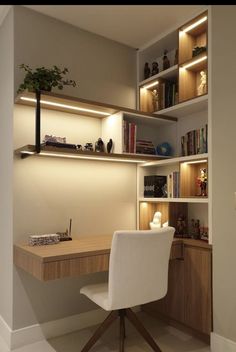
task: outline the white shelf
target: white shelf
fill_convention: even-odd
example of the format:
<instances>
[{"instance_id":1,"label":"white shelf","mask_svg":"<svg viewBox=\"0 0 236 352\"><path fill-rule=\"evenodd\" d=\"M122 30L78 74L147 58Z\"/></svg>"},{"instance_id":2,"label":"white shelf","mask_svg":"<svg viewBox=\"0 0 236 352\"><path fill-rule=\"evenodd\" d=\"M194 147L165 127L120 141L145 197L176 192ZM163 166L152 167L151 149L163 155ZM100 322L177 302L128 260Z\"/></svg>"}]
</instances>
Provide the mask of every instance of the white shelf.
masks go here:
<instances>
[{"instance_id":1,"label":"white shelf","mask_svg":"<svg viewBox=\"0 0 236 352\"><path fill-rule=\"evenodd\" d=\"M182 162L188 162L208 159L208 153L203 153L205 154L200 154L187 156L177 157L161 160L151 161L144 164L140 165L142 167L157 166L161 166L175 164Z\"/></svg>"},{"instance_id":2,"label":"white shelf","mask_svg":"<svg viewBox=\"0 0 236 352\"><path fill-rule=\"evenodd\" d=\"M171 79L177 77L178 73L178 65L174 65L168 69L162 71L157 74L150 77L144 80L139 83L139 87L141 87L155 80L158 80L160 78L167 79Z\"/></svg>"},{"instance_id":3,"label":"white shelf","mask_svg":"<svg viewBox=\"0 0 236 352\"><path fill-rule=\"evenodd\" d=\"M154 114L159 115L165 115L167 116L180 118L194 113L197 112L207 109L208 105L208 96L207 94L189 100L175 105L165 109L160 110L156 112L154 112Z\"/></svg>"},{"instance_id":4,"label":"white shelf","mask_svg":"<svg viewBox=\"0 0 236 352\"><path fill-rule=\"evenodd\" d=\"M169 202L192 203L208 203L208 198L195 197L189 198L148 198L141 197L137 200L140 202L154 202L152 203L161 202Z\"/></svg>"}]
</instances>

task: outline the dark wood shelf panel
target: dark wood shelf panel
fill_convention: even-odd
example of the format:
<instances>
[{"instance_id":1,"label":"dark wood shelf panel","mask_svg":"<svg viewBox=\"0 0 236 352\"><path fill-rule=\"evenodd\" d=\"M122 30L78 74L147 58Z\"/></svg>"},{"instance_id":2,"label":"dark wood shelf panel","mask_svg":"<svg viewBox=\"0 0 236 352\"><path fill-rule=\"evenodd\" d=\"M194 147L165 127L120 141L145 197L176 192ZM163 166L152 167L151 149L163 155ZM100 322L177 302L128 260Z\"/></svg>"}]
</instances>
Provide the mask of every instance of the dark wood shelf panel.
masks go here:
<instances>
[{"instance_id":1,"label":"dark wood shelf panel","mask_svg":"<svg viewBox=\"0 0 236 352\"><path fill-rule=\"evenodd\" d=\"M36 153L34 145L26 145L16 150L14 154L19 155L23 158L30 156L41 156L73 158L84 159L108 161L129 162L134 162L140 163L152 160L160 160L164 157L154 155L138 154L130 154L126 153L122 154L110 153L97 152L87 151L81 151L76 149L56 147L52 146L42 146L40 154Z\"/></svg>"},{"instance_id":2,"label":"dark wood shelf panel","mask_svg":"<svg viewBox=\"0 0 236 352\"><path fill-rule=\"evenodd\" d=\"M137 110L119 106L97 102L75 97L66 95L49 92L41 91L41 104L42 108L81 115L103 119L101 118L120 112L128 113L138 115L136 116L150 117L162 120L177 122L177 118L176 117L157 115L152 113L148 113ZM36 106L35 93L25 91L16 97L15 103L34 107ZM68 106L73 107L68 109ZM80 108L85 110L79 110ZM95 114L94 110L97 111Z\"/></svg>"}]
</instances>

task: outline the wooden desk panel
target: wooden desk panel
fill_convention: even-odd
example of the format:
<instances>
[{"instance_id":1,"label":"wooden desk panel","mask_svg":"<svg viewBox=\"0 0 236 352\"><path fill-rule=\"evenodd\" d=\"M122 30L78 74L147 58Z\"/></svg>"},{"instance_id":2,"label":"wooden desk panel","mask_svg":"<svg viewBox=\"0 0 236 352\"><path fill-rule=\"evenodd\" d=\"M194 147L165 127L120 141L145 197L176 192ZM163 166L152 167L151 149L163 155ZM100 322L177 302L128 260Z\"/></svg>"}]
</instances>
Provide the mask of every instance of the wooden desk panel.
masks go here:
<instances>
[{"instance_id":1,"label":"wooden desk panel","mask_svg":"<svg viewBox=\"0 0 236 352\"><path fill-rule=\"evenodd\" d=\"M91 236L83 237L77 240L61 242L58 244L53 245L37 246L22 245L14 244L14 264L32 275L36 278L42 281L46 281L68 277L74 277L86 274L105 271L108 271L109 265L109 259L112 236L110 235L105 235L101 236ZM173 242L171 251L170 260L183 258L183 243L181 239L175 239Z\"/></svg>"}]
</instances>

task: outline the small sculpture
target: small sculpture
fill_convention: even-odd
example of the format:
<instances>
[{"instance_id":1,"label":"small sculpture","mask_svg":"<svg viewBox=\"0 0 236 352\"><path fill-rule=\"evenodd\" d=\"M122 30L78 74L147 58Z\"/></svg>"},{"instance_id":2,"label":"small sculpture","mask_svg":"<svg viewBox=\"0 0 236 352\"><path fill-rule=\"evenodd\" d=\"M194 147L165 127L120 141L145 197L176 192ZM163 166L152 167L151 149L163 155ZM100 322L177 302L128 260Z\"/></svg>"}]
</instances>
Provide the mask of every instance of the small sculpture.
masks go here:
<instances>
[{"instance_id":1,"label":"small sculpture","mask_svg":"<svg viewBox=\"0 0 236 352\"><path fill-rule=\"evenodd\" d=\"M157 89L155 89L151 92L152 94L152 98L153 110L154 112L159 110L158 97L158 93Z\"/></svg>"},{"instance_id":2,"label":"small sculpture","mask_svg":"<svg viewBox=\"0 0 236 352\"><path fill-rule=\"evenodd\" d=\"M197 95L201 95L206 93L206 82L207 78L206 73L205 71L201 71L200 74L200 84L197 89Z\"/></svg>"},{"instance_id":3,"label":"small sculpture","mask_svg":"<svg viewBox=\"0 0 236 352\"><path fill-rule=\"evenodd\" d=\"M159 69L158 64L155 60L152 64L152 76L158 74L159 73Z\"/></svg>"},{"instance_id":4,"label":"small sculpture","mask_svg":"<svg viewBox=\"0 0 236 352\"><path fill-rule=\"evenodd\" d=\"M191 221L190 234L191 238L198 239L200 238L200 220L198 219L196 220L192 219Z\"/></svg>"},{"instance_id":5,"label":"small sculpture","mask_svg":"<svg viewBox=\"0 0 236 352\"><path fill-rule=\"evenodd\" d=\"M146 62L144 66L144 79L146 79L150 77L151 70L150 69L148 62Z\"/></svg>"},{"instance_id":6,"label":"small sculpture","mask_svg":"<svg viewBox=\"0 0 236 352\"><path fill-rule=\"evenodd\" d=\"M113 147L113 143L112 139L109 139L109 142L107 144L107 152L110 153Z\"/></svg>"},{"instance_id":7,"label":"small sculpture","mask_svg":"<svg viewBox=\"0 0 236 352\"><path fill-rule=\"evenodd\" d=\"M169 68L170 66L170 62L166 54L169 52L166 50L164 50L163 63L163 70L165 70Z\"/></svg>"},{"instance_id":8,"label":"small sculpture","mask_svg":"<svg viewBox=\"0 0 236 352\"><path fill-rule=\"evenodd\" d=\"M151 221L150 223L150 227L152 230L157 228L161 228L161 219L162 215L161 212L157 211L159 212L155 212L153 219L152 223Z\"/></svg>"},{"instance_id":9,"label":"small sculpture","mask_svg":"<svg viewBox=\"0 0 236 352\"><path fill-rule=\"evenodd\" d=\"M200 190L201 190L200 196L207 196L207 190L206 192L207 186L207 172L206 168L201 168L200 171L200 175L201 176L197 177L197 185L200 186Z\"/></svg>"},{"instance_id":10,"label":"small sculpture","mask_svg":"<svg viewBox=\"0 0 236 352\"><path fill-rule=\"evenodd\" d=\"M200 54L201 54L201 53L206 51L206 46L200 46L202 47L196 46L195 46L192 51L192 57L194 57Z\"/></svg>"},{"instance_id":11,"label":"small sculpture","mask_svg":"<svg viewBox=\"0 0 236 352\"><path fill-rule=\"evenodd\" d=\"M106 151L104 149L104 143L100 137L97 142L95 144L95 151L98 152L102 152Z\"/></svg>"},{"instance_id":12,"label":"small sculpture","mask_svg":"<svg viewBox=\"0 0 236 352\"><path fill-rule=\"evenodd\" d=\"M83 149L81 144L78 144L77 146L77 150L82 150Z\"/></svg>"},{"instance_id":13,"label":"small sculpture","mask_svg":"<svg viewBox=\"0 0 236 352\"><path fill-rule=\"evenodd\" d=\"M91 143L86 143L84 147L84 150L87 151L93 151L93 144Z\"/></svg>"},{"instance_id":14,"label":"small sculpture","mask_svg":"<svg viewBox=\"0 0 236 352\"><path fill-rule=\"evenodd\" d=\"M187 230L186 227L186 223L185 218L181 213L177 219L176 228L176 235L179 235L184 236L184 233L185 235Z\"/></svg>"}]
</instances>

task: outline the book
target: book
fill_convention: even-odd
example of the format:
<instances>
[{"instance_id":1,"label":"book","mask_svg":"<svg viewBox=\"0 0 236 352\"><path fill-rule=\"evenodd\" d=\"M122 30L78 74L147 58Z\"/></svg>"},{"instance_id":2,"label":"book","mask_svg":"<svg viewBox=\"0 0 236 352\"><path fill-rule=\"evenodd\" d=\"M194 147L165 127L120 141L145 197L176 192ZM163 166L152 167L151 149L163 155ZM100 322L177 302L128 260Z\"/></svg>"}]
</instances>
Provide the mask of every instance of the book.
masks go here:
<instances>
[{"instance_id":1,"label":"book","mask_svg":"<svg viewBox=\"0 0 236 352\"><path fill-rule=\"evenodd\" d=\"M193 155L205 153L207 153L208 149L208 126L207 124L199 129L189 131L183 136L181 136L181 141L180 139L181 147L181 152L182 156Z\"/></svg>"}]
</instances>

